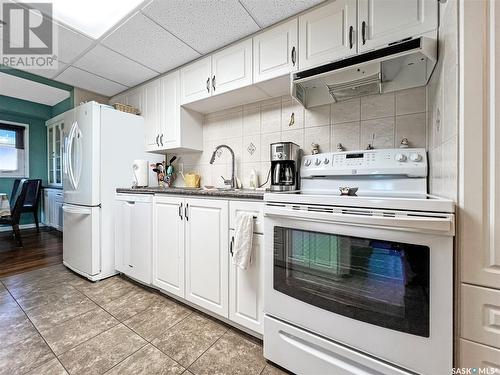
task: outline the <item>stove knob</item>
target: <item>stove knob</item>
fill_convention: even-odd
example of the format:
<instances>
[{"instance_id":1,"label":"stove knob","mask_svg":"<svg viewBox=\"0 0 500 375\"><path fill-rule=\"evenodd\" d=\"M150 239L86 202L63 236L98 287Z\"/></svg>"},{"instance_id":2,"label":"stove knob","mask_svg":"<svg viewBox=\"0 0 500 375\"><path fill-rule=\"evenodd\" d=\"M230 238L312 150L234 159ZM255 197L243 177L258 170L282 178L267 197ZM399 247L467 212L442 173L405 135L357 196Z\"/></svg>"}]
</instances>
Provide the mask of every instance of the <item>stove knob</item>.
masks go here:
<instances>
[{"instance_id":1,"label":"stove knob","mask_svg":"<svg viewBox=\"0 0 500 375\"><path fill-rule=\"evenodd\" d=\"M414 162L418 162L422 160L422 156L421 155L417 153L414 153L410 155L410 160Z\"/></svg>"},{"instance_id":2,"label":"stove knob","mask_svg":"<svg viewBox=\"0 0 500 375\"><path fill-rule=\"evenodd\" d=\"M282 159L283 158L283 154L282 153L278 153L280 154L277 154L278 159Z\"/></svg>"},{"instance_id":3,"label":"stove knob","mask_svg":"<svg viewBox=\"0 0 500 375\"><path fill-rule=\"evenodd\" d=\"M306 161L305 159L304 165L306 166L310 166L311 164L311 160L307 159Z\"/></svg>"},{"instance_id":4,"label":"stove knob","mask_svg":"<svg viewBox=\"0 0 500 375\"><path fill-rule=\"evenodd\" d=\"M329 164L329 159L327 158L324 159L324 164L327 165L325 164Z\"/></svg>"},{"instance_id":5,"label":"stove knob","mask_svg":"<svg viewBox=\"0 0 500 375\"><path fill-rule=\"evenodd\" d=\"M321 160L317 158L315 161L315 165L318 166L321 164Z\"/></svg>"},{"instance_id":6,"label":"stove knob","mask_svg":"<svg viewBox=\"0 0 500 375\"><path fill-rule=\"evenodd\" d=\"M395 159L396 161L401 162L407 161L406 160L406 155L399 153L397 155L396 153Z\"/></svg>"}]
</instances>

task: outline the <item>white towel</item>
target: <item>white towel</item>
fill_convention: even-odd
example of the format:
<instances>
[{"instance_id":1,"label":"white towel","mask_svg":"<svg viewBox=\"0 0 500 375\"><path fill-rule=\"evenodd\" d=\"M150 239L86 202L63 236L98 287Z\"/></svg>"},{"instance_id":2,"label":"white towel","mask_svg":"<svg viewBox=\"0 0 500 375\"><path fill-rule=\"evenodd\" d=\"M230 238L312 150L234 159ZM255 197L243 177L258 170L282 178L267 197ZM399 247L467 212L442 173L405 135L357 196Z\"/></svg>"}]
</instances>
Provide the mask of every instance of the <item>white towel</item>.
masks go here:
<instances>
[{"instance_id":1,"label":"white towel","mask_svg":"<svg viewBox=\"0 0 500 375\"><path fill-rule=\"evenodd\" d=\"M246 270L251 262L252 258L252 249L253 227L253 214L241 212L238 212L236 219L236 223L234 239L233 256L233 264L244 270Z\"/></svg>"}]
</instances>

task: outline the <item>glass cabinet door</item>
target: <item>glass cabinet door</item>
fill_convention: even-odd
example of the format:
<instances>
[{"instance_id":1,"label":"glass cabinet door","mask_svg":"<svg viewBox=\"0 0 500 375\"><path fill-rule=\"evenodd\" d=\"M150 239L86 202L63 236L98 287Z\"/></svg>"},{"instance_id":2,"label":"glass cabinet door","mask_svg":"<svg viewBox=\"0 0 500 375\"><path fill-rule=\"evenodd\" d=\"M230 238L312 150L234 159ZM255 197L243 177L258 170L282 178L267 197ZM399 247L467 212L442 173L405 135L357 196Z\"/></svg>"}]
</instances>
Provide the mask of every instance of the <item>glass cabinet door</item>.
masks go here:
<instances>
[{"instance_id":1,"label":"glass cabinet door","mask_svg":"<svg viewBox=\"0 0 500 375\"><path fill-rule=\"evenodd\" d=\"M54 160L55 155L54 150L54 128L53 126L49 126L47 135L48 139L48 183L51 185L55 183L54 173L55 169Z\"/></svg>"},{"instance_id":2,"label":"glass cabinet door","mask_svg":"<svg viewBox=\"0 0 500 375\"><path fill-rule=\"evenodd\" d=\"M54 169L55 173L55 184L61 184L62 182L62 144L62 123L55 126L54 135L55 139L54 146L54 159L55 165Z\"/></svg>"}]
</instances>

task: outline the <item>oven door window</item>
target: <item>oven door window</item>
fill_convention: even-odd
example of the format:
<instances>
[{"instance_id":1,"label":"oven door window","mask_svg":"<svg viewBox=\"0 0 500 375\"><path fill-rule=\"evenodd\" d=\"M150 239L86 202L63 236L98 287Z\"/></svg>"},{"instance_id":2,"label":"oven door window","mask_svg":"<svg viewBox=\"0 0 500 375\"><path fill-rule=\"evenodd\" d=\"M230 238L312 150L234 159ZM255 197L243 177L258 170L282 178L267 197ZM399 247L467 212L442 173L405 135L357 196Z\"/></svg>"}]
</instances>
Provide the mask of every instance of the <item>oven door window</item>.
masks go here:
<instances>
[{"instance_id":1,"label":"oven door window","mask_svg":"<svg viewBox=\"0 0 500 375\"><path fill-rule=\"evenodd\" d=\"M395 330L429 338L429 285L430 251L429 247L418 245L365 238L345 236L278 227L274 227L274 289L314 306L354 319Z\"/></svg>"}]
</instances>

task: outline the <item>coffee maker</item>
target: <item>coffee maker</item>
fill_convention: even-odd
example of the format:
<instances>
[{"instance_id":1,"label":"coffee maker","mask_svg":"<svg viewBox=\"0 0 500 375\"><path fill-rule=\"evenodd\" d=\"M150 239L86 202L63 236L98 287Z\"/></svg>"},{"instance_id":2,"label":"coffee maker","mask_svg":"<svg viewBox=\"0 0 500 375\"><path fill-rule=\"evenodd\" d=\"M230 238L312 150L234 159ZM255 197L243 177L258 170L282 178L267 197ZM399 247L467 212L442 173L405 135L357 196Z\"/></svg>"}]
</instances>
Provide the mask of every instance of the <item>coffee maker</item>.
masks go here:
<instances>
[{"instance_id":1,"label":"coffee maker","mask_svg":"<svg viewBox=\"0 0 500 375\"><path fill-rule=\"evenodd\" d=\"M271 158L271 191L288 191L297 190L299 186L300 147L296 144L292 142L281 142L279 143L274 143L270 145Z\"/></svg>"}]
</instances>

